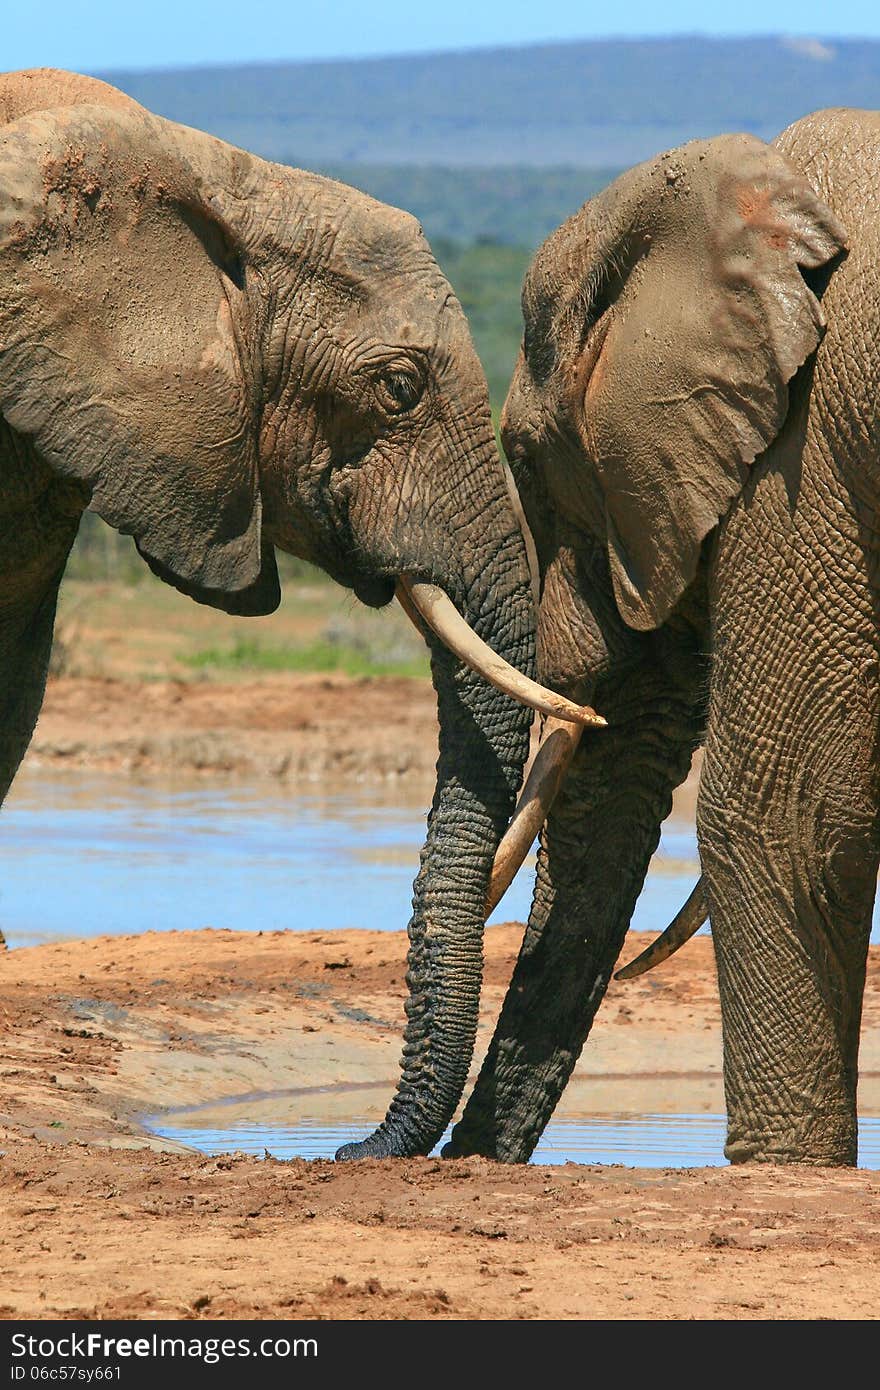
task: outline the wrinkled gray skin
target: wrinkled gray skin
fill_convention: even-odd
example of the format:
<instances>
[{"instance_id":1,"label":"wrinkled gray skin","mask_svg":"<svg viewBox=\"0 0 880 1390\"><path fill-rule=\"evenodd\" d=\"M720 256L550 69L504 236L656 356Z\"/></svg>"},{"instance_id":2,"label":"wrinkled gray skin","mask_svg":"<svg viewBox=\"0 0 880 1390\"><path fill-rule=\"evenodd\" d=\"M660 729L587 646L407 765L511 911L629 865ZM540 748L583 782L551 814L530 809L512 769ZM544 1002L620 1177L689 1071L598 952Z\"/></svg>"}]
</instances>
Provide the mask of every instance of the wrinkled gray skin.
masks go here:
<instances>
[{"instance_id":1,"label":"wrinkled gray skin","mask_svg":"<svg viewBox=\"0 0 880 1390\"><path fill-rule=\"evenodd\" d=\"M722 1006L729 1159L847 1165L855 1162L857 1053L868 938L878 865L878 616L880 612L880 479L877 406L880 377L880 115L834 109L803 119L768 146L744 135L690 144L626 174L555 233L538 253L524 288L525 342L506 404L503 435L538 544L543 578L538 664L543 680L593 704L610 721L608 731L588 732L544 831L531 919L494 1040L449 1151L525 1161L549 1118L576 1061L608 982L676 784L705 733L705 758L698 807L699 850L712 923Z\"/></svg>"},{"instance_id":2,"label":"wrinkled gray skin","mask_svg":"<svg viewBox=\"0 0 880 1390\"><path fill-rule=\"evenodd\" d=\"M0 319L0 456L3 461L0 617L0 792L5 793L29 741L43 695L58 584L85 505L134 538L155 572L195 599L238 613L270 612L280 599L273 546L314 562L373 606L389 602L402 571L441 585L481 637L522 671L534 671L535 616L525 549L494 440L484 379L461 310L414 220L335 182L261 161L212 138L152 116L103 83L40 70L0 79L0 84ZM527 752L530 713L490 687L430 638L441 729L437 783L410 922L409 998L401 1081L386 1120L373 1137L342 1155L419 1153L433 1146L454 1112L472 1056L481 978L484 905L494 849L509 816Z\"/></svg>"}]
</instances>

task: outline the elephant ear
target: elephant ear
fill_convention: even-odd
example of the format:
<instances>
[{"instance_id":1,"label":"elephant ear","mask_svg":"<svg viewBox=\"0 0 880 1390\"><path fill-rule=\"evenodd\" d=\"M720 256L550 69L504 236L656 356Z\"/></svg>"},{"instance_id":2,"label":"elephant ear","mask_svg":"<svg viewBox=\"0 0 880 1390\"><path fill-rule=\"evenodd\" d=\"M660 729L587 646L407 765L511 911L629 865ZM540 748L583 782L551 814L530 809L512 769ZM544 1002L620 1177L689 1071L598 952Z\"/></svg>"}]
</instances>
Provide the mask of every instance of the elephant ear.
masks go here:
<instances>
[{"instance_id":1,"label":"elephant ear","mask_svg":"<svg viewBox=\"0 0 880 1390\"><path fill-rule=\"evenodd\" d=\"M92 509L135 541L154 569L193 597L238 611L265 612L278 605L278 583L271 551L261 558L261 511L257 467L257 392L246 350L248 305L244 267L228 226L209 198L230 174L231 149L151 116L142 110L82 105L27 115L0 129L0 413L17 430L61 476L81 482Z\"/></svg>"},{"instance_id":2,"label":"elephant ear","mask_svg":"<svg viewBox=\"0 0 880 1390\"><path fill-rule=\"evenodd\" d=\"M595 363L582 391L582 429L604 490L610 563L617 602L627 624L644 631L662 623L696 573L702 541L728 510L755 460L779 434L788 410L788 383L820 341L825 326L821 306L801 272L822 266L846 248L845 231L808 185L775 150L750 136L736 135L690 144L630 173L601 196L594 224L611 243L602 272L606 286L619 274L624 284L606 317L587 338L585 352Z\"/></svg>"}]
</instances>

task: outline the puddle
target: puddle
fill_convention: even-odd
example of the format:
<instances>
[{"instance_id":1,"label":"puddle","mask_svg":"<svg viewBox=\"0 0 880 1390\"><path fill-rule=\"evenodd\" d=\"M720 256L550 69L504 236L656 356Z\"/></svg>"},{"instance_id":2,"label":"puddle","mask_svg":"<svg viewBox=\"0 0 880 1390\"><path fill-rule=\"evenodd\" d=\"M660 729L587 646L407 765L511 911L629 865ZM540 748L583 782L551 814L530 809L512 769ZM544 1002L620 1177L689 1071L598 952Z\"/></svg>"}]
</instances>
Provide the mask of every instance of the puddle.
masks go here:
<instances>
[{"instance_id":1,"label":"puddle","mask_svg":"<svg viewBox=\"0 0 880 1390\"><path fill-rule=\"evenodd\" d=\"M727 1164L723 1154L726 1125L725 1116L716 1114L599 1115L588 1119L567 1118L552 1121L544 1132L531 1161L538 1164L562 1164L568 1162L653 1168L722 1166ZM204 1108L151 1119L147 1126L155 1133L211 1155L235 1152L286 1159L299 1158L332 1158L340 1144L364 1137L374 1129L377 1119L353 1118L343 1121L303 1116L288 1124L240 1121L215 1127L204 1123ZM880 1117L862 1117L859 1132L859 1163L862 1168L880 1169ZM251 1114L260 1114L260 1105L251 1105Z\"/></svg>"},{"instance_id":2,"label":"puddle","mask_svg":"<svg viewBox=\"0 0 880 1390\"><path fill-rule=\"evenodd\" d=\"M0 828L0 924L11 947L86 936L212 927L250 930L404 929L410 914L411 892L423 838L427 800L397 787L340 784L319 790L306 785L290 791L261 784L137 781L107 775L24 770L15 782L3 810ZM635 929L661 930L687 896L698 873L694 828L687 820L669 820L633 921ZM531 857L491 921L527 920L534 862Z\"/></svg>"}]
</instances>

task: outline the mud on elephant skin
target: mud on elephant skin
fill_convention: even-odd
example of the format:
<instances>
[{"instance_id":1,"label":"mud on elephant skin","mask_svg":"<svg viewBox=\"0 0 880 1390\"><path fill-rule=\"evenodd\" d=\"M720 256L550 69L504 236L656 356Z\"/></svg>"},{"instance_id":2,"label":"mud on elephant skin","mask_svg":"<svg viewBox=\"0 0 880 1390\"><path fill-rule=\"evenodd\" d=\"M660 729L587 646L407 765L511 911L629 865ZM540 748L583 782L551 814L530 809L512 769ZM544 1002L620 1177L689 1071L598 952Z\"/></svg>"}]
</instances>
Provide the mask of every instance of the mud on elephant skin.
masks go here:
<instances>
[{"instance_id":1,"label":"mud on elephant skin","mask_svg":"<svg viewBox=\"0 0 880 1390\"><path fill-rule=\"evenodd\" d=\"M0 78L0 394L3 532L0 542L0 792L4 795L26 748L42 701L59 581L85 505L128 535L160 576L197 600L240 614L268 612L280 601L274 546L316 563L371 605L388 603L399 585L430 644L441 726L438 778L410 925L410 998L402 1078L387 1121L358 1152L404 1154L429 1149L451 1117L469 1067L477 1021L486 890L494 849L507 820L526 756L531 713L504 691L551 710L561 703L527 682L534 665L535 607L524 540L490 421L486 384L461 310L414 219L333 181L264 161L213 138L156 117L102 82L39 69Z\"/></svg>"},{"instance_id":2,"label":"mud on elephant skin","mask_svg":"<svg viewBox=\"0 0 880 1390\"><path fill-rule=\"evenodd\" d=\"M686 773L694 743L706 742L697 820L703 892L710 911L722 1003L729 1159L851 1165L857 1154L856 1089L861 1000L878 862L878 715L880 711L880 478L876 384L880 376L880 114L833 109L800 120L770 145L740 134L685 145L623 175L548 238L529 270L524 291L525 340L505 406L503 437L538 546L543 582L539 627L539 669L544 679L597 706L610 728L583 738L543 831L534 900L520 958L487 1058L449 1149L527 1159L577 1060L609 979L675 787Z\"/></svg>"}]
</instances>

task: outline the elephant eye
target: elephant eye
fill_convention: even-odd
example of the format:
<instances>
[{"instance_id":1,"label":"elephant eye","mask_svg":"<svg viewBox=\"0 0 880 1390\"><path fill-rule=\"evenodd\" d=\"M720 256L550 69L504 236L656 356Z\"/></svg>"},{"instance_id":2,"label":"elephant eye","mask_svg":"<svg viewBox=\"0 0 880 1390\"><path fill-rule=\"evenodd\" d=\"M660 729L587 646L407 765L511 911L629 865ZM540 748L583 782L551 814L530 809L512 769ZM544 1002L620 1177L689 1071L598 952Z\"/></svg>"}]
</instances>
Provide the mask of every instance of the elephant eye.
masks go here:
<instances>
[{"instance_id":1,"label":"elephant eye","mask_svg":"<svg viewBox=\"0 0 880 1390\"><path fill-rule=\"evenodd\" d=\"M423 378L413 369L396 367L384 371L377 381L376 387L379 400L384 409L394 414L400 414L413 409L421 398L424 388Z\"/></svg>"}]
</instances>

